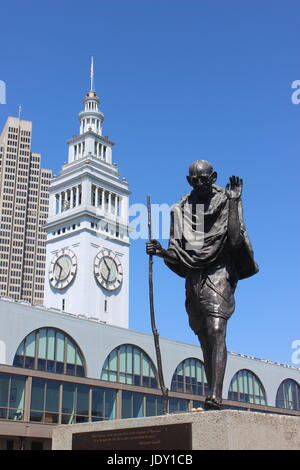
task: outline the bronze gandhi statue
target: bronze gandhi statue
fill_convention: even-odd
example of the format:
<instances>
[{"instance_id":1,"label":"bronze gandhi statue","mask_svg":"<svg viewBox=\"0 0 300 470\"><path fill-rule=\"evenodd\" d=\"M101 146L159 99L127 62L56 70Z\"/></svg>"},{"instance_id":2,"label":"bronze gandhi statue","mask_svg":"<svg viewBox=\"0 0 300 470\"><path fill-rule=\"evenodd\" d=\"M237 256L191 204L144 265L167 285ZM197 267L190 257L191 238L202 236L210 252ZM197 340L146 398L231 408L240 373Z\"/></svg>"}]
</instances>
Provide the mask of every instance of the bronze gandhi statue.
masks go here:
<instances>
[{"instance_id":1,"label":"bronze gandhi statue","mask_svg":"<svg viewBox=\"0 0 300 470\"><path fill-rule=\"evenodd\" d=\"M227 359L226 338L227 321L233 313L235 306L234 294L238 280L252 276L258 272L258 267L253 258L253 251L244 225L241 199L243 180L236 176L232 176L225 189L215 185L217 175L209 161L199 160L191 164L187 179L193 190L173 206L171 213L171 224L169 245L166 251L156 239L146 243L146 253L163 258L167 266L179 276L185 277L186 295L185 304L190 326L198 337L203 353L205 371L210 393L205 402L205 409L221 409L223 382Z\"/></svg>"}]
</instances>

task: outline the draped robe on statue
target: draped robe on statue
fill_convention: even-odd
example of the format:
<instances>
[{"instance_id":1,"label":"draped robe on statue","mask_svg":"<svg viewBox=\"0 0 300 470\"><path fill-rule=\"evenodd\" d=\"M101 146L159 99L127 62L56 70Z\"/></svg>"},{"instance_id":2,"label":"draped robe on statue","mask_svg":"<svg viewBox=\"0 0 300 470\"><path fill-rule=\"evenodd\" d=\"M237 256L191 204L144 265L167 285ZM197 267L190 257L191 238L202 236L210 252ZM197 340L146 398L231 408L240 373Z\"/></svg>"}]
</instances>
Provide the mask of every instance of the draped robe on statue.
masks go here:
<instances>
[{"instance_id":1,"label":"draped robe on statue","mask_svg":"<svg viewBox=\"0 0 300 470\"><path fill-rule=\"evenodd\" d=\"M199 200L195 191L183 197L178 203L174 205L171 214L171 221L169 249L175 252L177 259L175 263L164 261L170 269L180 276L185 277L186 281L186 309L189 316L190 325L196 334L199 329L199 320L205 315L211 315L228 319L235 309L234 293L237 281L251 276L258 272L258 267L254 260L252 248L244 225L241 200L239 201L240 239L238 247L234 249L229 245L227 228L228 222L229 201L223 188L213 184L212 189L212 196L208 203L202 204Z\"/></svg>"}]
</instances>

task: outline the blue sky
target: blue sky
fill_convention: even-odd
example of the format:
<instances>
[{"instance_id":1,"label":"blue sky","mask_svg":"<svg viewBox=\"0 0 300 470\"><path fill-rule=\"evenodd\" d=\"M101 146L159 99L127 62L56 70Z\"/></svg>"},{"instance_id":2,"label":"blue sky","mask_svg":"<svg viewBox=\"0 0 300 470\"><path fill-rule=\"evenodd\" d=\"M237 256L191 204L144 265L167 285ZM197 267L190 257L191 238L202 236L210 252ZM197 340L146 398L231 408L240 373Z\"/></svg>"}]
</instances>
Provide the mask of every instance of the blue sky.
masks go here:
<instances>
[{"instance_id":1,"label":"blue sky","mask_svg":"<svg viewBox=\"0 0 300 470\"><path fill-rule=\"evenodd\" d=\"M299 290L299 193L300 107L291 103L292 82L300 78L300 3L293 0L93 0L86 2L74 0L12 0L1 4L1 19L0 80L5 81L7 89L6 104L0 106L0 127L8 116L17 116L18 106L22 104L22 118L33 121L33 150L42 154L43 166L57 172L67 159L67 140L78 132L77 114L82 108L82 99L88 90L90 56L95 56L95 85L105 117L104 132L116 143L113 156L122 176L126 176L132 192L131 203L145 203L149 193L153 203L173 203L190 190L185 178L189 164L198 158L211 161L219 175L218 184L225 186L230 175L237 174L245 179L243 200L246 224L260 269L259 274L239 283L236 294L236 310L228 325L227 343L228 350L291 364L292 342L300 337L298 294ZM184 281L166 268L160 259L155 259L154 268L155 305L157 325L161 336L196 344L196 337L189 328L184 307ZM151 333L148 299L148 261L144 251L144 241L136 240L131 245L130 290L130 328Z\"/></svg>"}]
</instances>

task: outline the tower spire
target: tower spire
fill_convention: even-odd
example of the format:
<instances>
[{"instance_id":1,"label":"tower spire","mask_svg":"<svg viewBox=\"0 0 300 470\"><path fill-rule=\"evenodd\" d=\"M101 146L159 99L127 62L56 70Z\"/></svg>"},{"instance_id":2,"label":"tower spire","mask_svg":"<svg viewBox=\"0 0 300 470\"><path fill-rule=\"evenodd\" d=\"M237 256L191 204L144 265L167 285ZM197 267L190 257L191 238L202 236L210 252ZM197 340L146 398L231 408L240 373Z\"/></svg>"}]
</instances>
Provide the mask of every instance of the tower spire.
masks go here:
<instances>
[{"instance_id":1,"label":"tower spire","mask_svg":"<svg viewBox=\"0 0 300 470\"><path fill-rule=\"evenodd\" d=\"M94 89L94 61L93 56L91 56L90 73L90 91L88 91L83 102L84 102L84 110L79 113L80 127L80 135L90 131L100 136L102 135L102 124L104 119L104 115L99 109L99 103L100 101Z\"/></svg>"},{"instance_id":2,"label":"tower spire","mask_svg":"<svg viewBox=\"0 0 300 470\"><path fill-rule=\"evenodd\" d=\"M93 55L91 58L90 75L90 91L94 91L94 68Z\"/></svg>"}]
</instances>

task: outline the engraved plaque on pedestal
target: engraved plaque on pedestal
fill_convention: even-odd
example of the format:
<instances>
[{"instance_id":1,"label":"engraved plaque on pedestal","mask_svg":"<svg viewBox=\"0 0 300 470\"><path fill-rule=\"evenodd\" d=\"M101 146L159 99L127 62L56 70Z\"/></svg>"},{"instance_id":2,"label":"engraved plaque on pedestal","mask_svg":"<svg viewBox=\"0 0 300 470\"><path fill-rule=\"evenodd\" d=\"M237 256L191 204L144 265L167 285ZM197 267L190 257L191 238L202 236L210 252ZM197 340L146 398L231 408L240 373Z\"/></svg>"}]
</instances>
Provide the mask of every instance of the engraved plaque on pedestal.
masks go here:
<instances>
[{"instance_id":1,"label":"engraved plaque on pedestal","mask_svg":"<svg viewBox=\"0 0 300 470\"><path fill-rule=\"evenodd\" d=\"M191 423L183 423L179 424L152 426L121 429L118 430L94 431L78 433L73 433L72 442L72 450L188 450L192 449L192 442Z\"/></svg>"}]
</instances>

